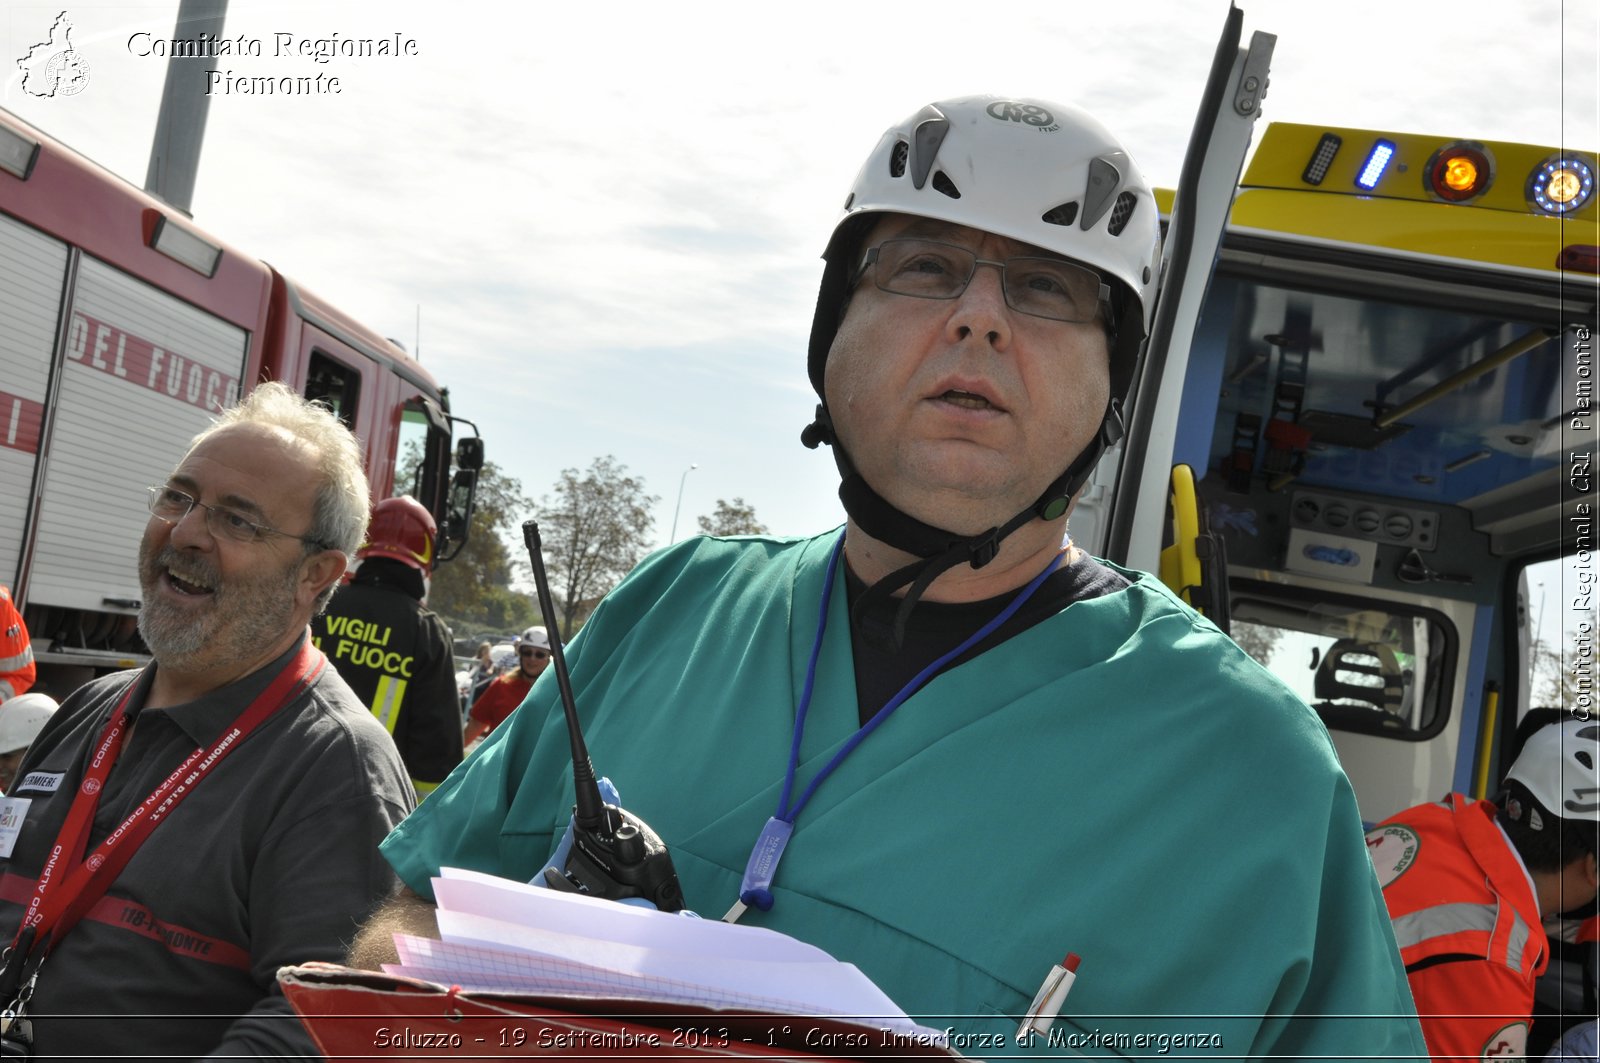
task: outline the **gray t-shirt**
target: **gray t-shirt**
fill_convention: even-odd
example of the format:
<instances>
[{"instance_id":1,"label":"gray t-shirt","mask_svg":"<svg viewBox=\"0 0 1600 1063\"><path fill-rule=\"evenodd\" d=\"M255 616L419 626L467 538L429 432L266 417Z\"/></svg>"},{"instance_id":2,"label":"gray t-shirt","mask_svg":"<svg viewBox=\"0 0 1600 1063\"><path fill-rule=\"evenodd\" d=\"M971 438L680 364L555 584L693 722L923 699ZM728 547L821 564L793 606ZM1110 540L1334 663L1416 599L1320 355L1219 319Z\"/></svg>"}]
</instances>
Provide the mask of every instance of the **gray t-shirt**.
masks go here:
<instances>
[{"instance_id":1,"label":"gray t-shirt","mask_svg":"<svg viewBox=\"0 0 1600 1063\"><path fill-rule=\"evenodd\" d=\"M37 1056L96 1058L128 1054L158 1057L314 1055L314 1047L275 985L278 967L313 960L340 961L357 925L396 882L375 846L414 807L413 787L391 739L331 666L315 682L266 720L211 771L140 847L106 894L52 951L41 970L31 1007ZM107 720L130 685L137 683L130 705L141 706L149 675L125 671L93 681L70 696L30 748L12 795L29 801L13 853L0 863L0 934L9 944ZM96 846L198 746L210 747L293 657L294 651L232 685L184 705L142 713L104 785L89 845Z\"/></svg>"}]
</instances>

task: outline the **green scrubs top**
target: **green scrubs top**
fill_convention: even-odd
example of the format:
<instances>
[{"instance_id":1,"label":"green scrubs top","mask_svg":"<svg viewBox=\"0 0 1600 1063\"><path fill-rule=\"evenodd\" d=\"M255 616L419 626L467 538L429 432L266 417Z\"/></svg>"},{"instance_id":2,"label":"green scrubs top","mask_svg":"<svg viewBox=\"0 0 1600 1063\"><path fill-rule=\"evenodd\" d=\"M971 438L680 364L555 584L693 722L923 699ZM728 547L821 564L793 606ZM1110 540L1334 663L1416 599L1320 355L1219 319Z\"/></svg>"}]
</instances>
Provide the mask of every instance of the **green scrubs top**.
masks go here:
<instances>
[{"instance_id":1,"label":"green scrubs top","mask_svg":"<svg viewBox=\"0 0 1600 1063\"><path fill-rule=\"evenodd\" d=\"M802 811L773 886L774 908L741 918L803 939L860 968L915 1019L952 1030L952 1047L979 1058L1017 1050L1009 1037L1050 967L1074 951L1082 966L1052 1038L1025 1051L1068 1049L1085 1054L1395 1058L1427 1055L1351 792L1321 721L1283 685L1147 574L1125 572L1133 586L1068 608L926 684L841 764ZM807 540L693 538L650 557L604 600L566 654L592 763L618 785L624 804L668 842L689 906L716 919L735 901L750 848L778 803L835 533ZM556 683L544 676L518 711L383 843L383 852L410 887L431 898L430 876L450 865L528 881L542 869L572 810L572 767ZM833 592L794 788L797 794L859 726L843 581Z\"/></svg>"}]
</instances>

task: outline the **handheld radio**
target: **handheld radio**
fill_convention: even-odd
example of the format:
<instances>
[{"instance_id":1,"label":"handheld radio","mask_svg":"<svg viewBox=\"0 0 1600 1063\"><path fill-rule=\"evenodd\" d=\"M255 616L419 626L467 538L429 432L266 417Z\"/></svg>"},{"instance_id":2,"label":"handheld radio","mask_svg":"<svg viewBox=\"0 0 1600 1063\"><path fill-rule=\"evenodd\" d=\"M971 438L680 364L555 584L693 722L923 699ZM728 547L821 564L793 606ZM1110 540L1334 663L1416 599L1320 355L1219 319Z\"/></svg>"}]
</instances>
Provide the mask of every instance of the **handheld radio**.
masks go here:
<instances>
[{"instance_id":1,"label":"handheld radio","mask_svg":"<svg viewBox=\"0 0 1600 1063\"><path fill-rule=\"evenodd\" d=\"M547 885L556 890L582 893L605 899L645 898L665 913L684 909L682 890L668 850L657 834L638 817L604 800L581 733L563 650L552 619L556 616L543 559L537 521L523 522L524 538L533 571L541 613L547 620L552 661L570 739L574 773L573 841L564 869L548 868L544 872Z\"/></svg>"}]
</instances>

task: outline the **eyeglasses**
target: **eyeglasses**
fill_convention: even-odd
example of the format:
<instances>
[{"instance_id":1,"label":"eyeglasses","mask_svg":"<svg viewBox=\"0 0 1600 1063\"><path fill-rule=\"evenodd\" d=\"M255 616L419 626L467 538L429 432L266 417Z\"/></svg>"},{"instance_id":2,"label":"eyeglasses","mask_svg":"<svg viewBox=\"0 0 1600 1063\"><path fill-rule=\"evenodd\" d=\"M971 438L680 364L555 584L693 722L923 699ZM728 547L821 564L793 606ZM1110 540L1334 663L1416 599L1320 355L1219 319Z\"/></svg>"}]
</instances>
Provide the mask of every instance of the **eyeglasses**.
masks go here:
<instances>
[{"instance_id":1,"label":"eyeglasses","mask_svg":"<svg viewBox=\"0 0 1600 1063\"><path fill-rule=\"evenodd\" d=\"M214 537L242 543L252 543L270 535L283 536L326 549L333 549L318 540L291 534L251 520L230 507L204 504L185 492L169 486L153 486L149 488L149 511L155 516L171 524L179 523L196 505L204 511L207 528Z\"/></svg>"},{"instance_id":2,"label":"eyeglasses","mask_svg":"<svg viewBox=\"0 0 1600 1063\"><path fill-rule=\"evenodd\" d=\"M1095 271L1061 259L1035 256L1016 256L1003 261L982 260L966 248L936 241L920 239L889 239L868 250L856 280L870 268L877 288L890 293L928 299L955 299L965 291L980 265L1000 269L1006 305L1020 313L1071 323L1094 322L1103 305L1109 307L1111 289Z\"/></svg>"},{"instance_id":3,"label":"eyeglasses","mask_svg":"<svg viewBox=\"0 0 1600 1063\"><path fill-rule=\"evenodd\" d=\"M520 657L532 657L536 659L545 659L550 655L548 651L541 649L523 648L518 651Z\"/></svg>"}]
</instances>

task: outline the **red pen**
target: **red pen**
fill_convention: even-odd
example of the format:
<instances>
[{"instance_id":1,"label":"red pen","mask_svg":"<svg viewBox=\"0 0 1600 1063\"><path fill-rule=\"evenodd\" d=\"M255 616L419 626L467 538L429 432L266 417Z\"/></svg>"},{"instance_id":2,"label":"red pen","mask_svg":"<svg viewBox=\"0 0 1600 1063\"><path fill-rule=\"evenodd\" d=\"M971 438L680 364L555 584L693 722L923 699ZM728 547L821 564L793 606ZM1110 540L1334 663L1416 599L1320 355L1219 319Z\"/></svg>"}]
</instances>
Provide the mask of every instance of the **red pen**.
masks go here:
<instances>
[{"instance_id":1,"label":"red pen","mask_svg":"<svg viewBox=\"0 0 1600 1063\"><path fill-rule=\"evenodd\" d=\"M1076 953L1068 953L1061 963L1053 966L1042 983L1018 1028L1015 1038L1019 1044L1030 1043L1034 1034L1047 1034L1060 1013L1066 997L1075 980L1080 958Z\"/></svg>"}]
</instances>

